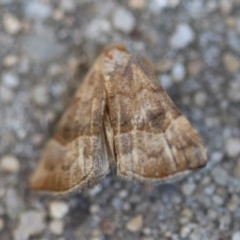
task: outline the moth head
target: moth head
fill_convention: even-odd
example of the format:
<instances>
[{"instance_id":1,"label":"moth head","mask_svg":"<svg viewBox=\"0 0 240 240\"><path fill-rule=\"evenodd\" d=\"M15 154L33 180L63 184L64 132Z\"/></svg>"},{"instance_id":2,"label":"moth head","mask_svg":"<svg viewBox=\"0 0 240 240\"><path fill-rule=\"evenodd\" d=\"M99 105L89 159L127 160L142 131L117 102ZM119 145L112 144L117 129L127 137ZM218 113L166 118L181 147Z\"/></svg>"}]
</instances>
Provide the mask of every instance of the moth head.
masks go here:
<instances>
[{"instance_id":1,"label":"moth head","mask_svg":"<svg viewBox=\"0 0 240 240\"><path fill-rule=\"evenodd\" d=\"M105 81L109 81L111 78L112 74L115 74L118 68L124 65L128 62L129 54L129 53L126 49L125 45L123 44L115 44L111 46L104 51L102 61L102 71Z\"/></svg>"},{"instance_id":2,"label":"moth head","mask_svg":"<svg viewBox=\"0 0 240 240\"><path fill-rule=\"evenodd\" d=\"M122 43L118 44L114 44L107 48L104 53L104 56L110 59L114 58L113 57L112 54L112 50L119 50L117 51L128 53L128 50L127 52L125 44L121 44Z\"/></svg>"}]
</instances>

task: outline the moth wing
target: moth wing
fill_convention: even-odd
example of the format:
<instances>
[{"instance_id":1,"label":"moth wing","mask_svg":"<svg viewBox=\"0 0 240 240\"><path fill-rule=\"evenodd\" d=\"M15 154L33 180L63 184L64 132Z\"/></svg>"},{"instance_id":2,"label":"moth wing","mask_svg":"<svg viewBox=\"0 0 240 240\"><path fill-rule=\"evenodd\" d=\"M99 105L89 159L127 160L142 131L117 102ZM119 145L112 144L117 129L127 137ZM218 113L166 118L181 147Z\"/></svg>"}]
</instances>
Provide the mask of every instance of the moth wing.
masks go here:
<instances>
[{"instance_id":1,"label":"moth wing","mask_svg":"<svg viewBox=\"0 0 240 240\"><path fill-rule=\"evenodd\" d=\"M206 166L206 151L197 132L180 112L176 107L170 98L160 85L152 72L142 63L128 53L123 47L114 46L106 51L102 64L102 68L106 89L107 109L113 133L113 139L115 150L117 166L117 174L124 177L132 179L136 178L144 180L147 179L155 180L166 179L177 176L184 172L201 167Z\"/></svg>"},{"instance_id":2,"label":"moth wing","mask_svg":"<svg viewBox=\"0 0 240 240\"><path fill-rule=\"evenodd\" d=\"M47 143L40 160L40 163L31 177L30 184L31 189L36 190L59 192L65 192L77 188L82 189L97 182L108 173L109 169L108 153L106 147L106 140L102 124L105 105L105 91L102 76L99 72L99 65L98 60L85 78L75 95L70 105L63 115L57 127L54 135Z\"/></svg>"}]
</instances>

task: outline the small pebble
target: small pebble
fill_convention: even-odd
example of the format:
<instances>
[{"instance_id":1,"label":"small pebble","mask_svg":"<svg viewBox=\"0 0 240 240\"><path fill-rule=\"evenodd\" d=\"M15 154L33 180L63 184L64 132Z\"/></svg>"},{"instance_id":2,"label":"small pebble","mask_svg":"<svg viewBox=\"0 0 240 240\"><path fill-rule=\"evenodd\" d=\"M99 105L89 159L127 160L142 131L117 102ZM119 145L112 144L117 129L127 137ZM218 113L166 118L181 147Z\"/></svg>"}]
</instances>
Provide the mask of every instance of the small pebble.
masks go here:
<instances>
[{"instance_id":1,"label":"small pebble","mask_svg":"<svg viewBox=\"0 0 240 240\"><path fill-rule=\"evenodd\" d=\"M223 152L217 152L219 151L215 152L212 152L211 155L211 160L210 161L214 163L219 163L221 160L222 162L222 160L224 156Z\"/></svg>"},{"instance_id":2,"label":"small pebble","mask_svg":"<svg viewBox=\"0 0 240 240\"><path fill-rule=\"evenodd\" d=\"M129 0L128 3L129 1L129 5L131 8L138 9L142 9L145 5L146 1L145 3L145 0Z\"/></svg>"},{"instance_id":3,"label":"small pebble","mask_svg":"<svg viewBox=\"0 0 240 240\"><path fill-rule=\"evenodd\" d=\"M99 206L94 204L95 205L91 205L90 208L90 212L93 214L95 214L100 211L100 207Z\"/></svg>"},{"instance_id":4,"label":"small pebble","mask_svg":"<svg viewBox=\"0 0 240 240\"><path fill-rule=\"evenodd\" d=\"M17 75L13 73L9 72L3 72L2 75L1 80L2 78L2 82L6 87L10 88L14 88L18 87L19 83L19 79Z\"/></svg>"},{"instance_id":5,"label":"small pebble","mask_svg":"<svg viewBox=\"0 0 240 240\"><path fill-rule=\"evenodd\" d=\"M124 211L128 212L129 210L130 212L131 206L128 202L124 202L126 203L123 203L123 207L122 207Z\"/></svg>"},{"instance_id":6,"label":"small pebble","mask_svg":"<svg viewBox=\"0 0 240 240\"><path fill-rule=\"evenodd\" d=\"M229 99L234 102L240 102L240 78L235 79L237 80L230 81L227 93Z\"/></svg>"},{"instance_id":7,"label":"small pebble","mask_svg":"<svg viewBox=\"0 0 240 240\"><path fill-rule=\"evenodd\" d=\"M43 2L37 1L28 1L23 5L25 8L25 12L26 16L31 17L29 18L41 19L45 19L52 15L52 9L50 5Z\"/></svg>"},{"instance_id":8,"label":"small pebble","mask_svg":"<svg viewBox=\"0 0 240 240\"><path fill-rule=\"evenodd\" d=\"M230 13L233 7L233 5L232 1L226 0L220 0L220 9L223 14L227 14L226 15Z\"/></svg>"},{"instance_id":9,"label":"small pebble","mask_svg":"<svg viewBox=\"0 0 240 240\"><path fill-rule=\"evenodd\" d=\"M169 71L172 67L173 63L172 61L168 59L163 59L165 60L160 60L155 63L154 66L155 71L159 72L163 72L161 73Z\"/></svg>"},{"instance_id":10,"label":"small pebble","mask_svg":"<svg viewBox=\"0 0 240 240\"><path fill-rule=\"evenodd\" d=\"M170 42L171 47L175 49L182 49L186 47L191 43L193 42L195 38L195 34L191 27L187 24L182 23L178 25L175 31L171 37Z\"/></svg>"},{"instance_id":11,"label":"small pebble","mask_svg":"<svg viewBox=\"0 0 240 240\"><path fill-rule=\"evenodd\" d=\"M64 12L63 9L55 9L53 16L52 16L55 21L62 21L65 15L64 16Z\"/></svg>"},{"instance_id":12,"label":"small pebble","mask_svg":"<svg viewBox=\"0 0 240 240\"><path fill-rule=\"evenodd\" d=\"M188 218L186 219L191 219L193 215L193 213L191 209L189 208L184 208L181 212L181 214L182 216Z\"/></svg>"},{"instance_id":13,"label":"small pebble","mask_svg":"<svg viewBox=\"0 0 240 240\"><path fill-rule=\"evenodd\" d=\"M64 222L61 220L54 220L50 222L49 228L51 232L55 235L62 235L64 228Z\"/></svg>"},{"instance_id":14,"label":"small pebble","mask_svg":"<svg viewBox=\"0 0 240 240\"><path fill-rule=\"evenodd\" d=\"M119 210L123 207L122 206L123 203L121 199L116 197L117 198L113 198L112 201L112 206L115 208L113 209Z\"/></svg>"},{"instance_id":15,"label":"small pebble","mask_svg":"<svg viewBox=\"0 0 240 240\"><path fill-rule=\"evenodd\" d=\"M56 219L60 219L64 217L68 212L69 210L69 206L64 202L58 201L54 201L50 203L49 208L51 217Z\"/></svg>"},{"instance_id":16,"label":"small pebble","mask_svg":"<svg viewBox=\"0 0 240 240\"><path fill-rule=\"evenodd\" d=\"M12 67L16 65L19 61L19 58L15 55L6 55L8 56L4 57L3 62L3 66L8 67Z\"/></svg>"},{"instance_id":17,"label":"small pebble","mask_svg":"<svg viewBox=\"0 0 240 240\"><path fill-rule=\"evenodd\" d=\"M172 78L174 81L175 82L182 82L184 80L186 73L184 65L180 63L177 63L173 65L172 72Z\"/></svg>"},{"instance_id":18,"label":"small pebble","mask_svg":"<svg viewBox=\"0 0 240 240\"><path fill-rule=\"evenodd\" d=\"M180 3L180 0L168 0L168 6L172 8L173 8L177 7Z\"/></svg>"},{"instance_id":19,"label":"small pebble","mask_svg":"<svg viewBox=\"0 0 240 240\"><path fill-rule=\"evenodd\" d=\"M207 94L204 92L201 91L197 92L194 96L194 101L196 105L200 107L204 107L206 103L207 99Z\"/></svg>"},{"instance_id":20,"label":"small pebble","mask_svg":"<svg viewBox=\"0 0 240 240\"><path fill-rule=\"evenodd\" d=\"M21 24L19 20L14 16L10 14L4 14L3 19L3 25L6 31L10 34L14 34L18 33L21 29Z\"/></svg>"},{"instance_id":21,"label":"small pebble","mask_svg":"<svg viewBox=\"0 0 240 240\"><path fill-rule=\"evenodd\" d=\"M24 204L22 199L18 194L14 188L9 188L6 190L6 194L5 201L6 209L8 216L12 219L17 219L20 214L23 210L24 208Z\"/></svg>"},{"instance_id":22,"label":"small pebble","mask_svg":"<svg viewBox=\"0 0 240 240\"><path fill-rule=\"evenodd\" d=\"M147 227L145 227L142 231L144 235L150 235L151 233L151 229Z\"/></svg>"},{"instance_id":23,"label":"small pebble","mask_svg":"<svg viewBox=\"0 0 240 240\"><path fill-rule=\"evenodd\" d=\"M203 62L200 60L192 60L194 61L190 61L187 66L187 71L190 76L194 76L198 74L201 70L203 67Z\"/></svg>"},{"instance_id":24,"label":"small pebble","mask_svg":"<svg viewBox=\"0 0 240 240\"><path fill-rule=\"evenodd\" d=\"M210 117L206 117L205 119L205 123L208 128L214 128L219 127L220 123L219 125L219 121L220 121L218 117L214 116Z\"/></svg>"},{"instance_id":25,"label":"small pebble","mask_svg":"<svg viewBox=\"0 0 240 240\"><path fill-rule=\"evenodd\" d=\"M226 205L228 210L231 212L234 212L239 208L240 204L240 199L237 197L239 196L233 195L229 201L228 201Z\"/></svg>"},{"instance_id":26,"label":"small pebble","mask_svg":"<svg viewBox=\"0 0 240 240\"><path fill-rule=\"evenodd\" d=\"M213 195L215 196L212 196L213 203L216 205L220 206L224 204L224 200L221 196L217 195Z\"/></svg>"},{"instance_id":27,"label":"small pebble","mask_svg":"<svg viewBox=\"0 0 240 240\"><path fill-rule=\"evenodd\" d=\"M231 224L232 220L230 214L226 213L226 214L220 217L219 222L219 228L221 231L225 231L228 230Z\"/></svg>"},{"instance_id":28,"label":"small pebble","mask_svg":"<svg viewBox=\"0 0 240 240\"><path fill-rule=\"evenodd\" d=\"M47 71L50 76L57 76L63 73L64 71L64 67L60 65L54 63L49 66Z\"/></svg>"},{"instance_id":29,"label":"small pebble","mask_svg":"<svg viewBox=\"0 0 240 240\"><path fill-rule=\"evenodd\" d=\"M20 168L20 164L18 159L15 156L11 155L6 155L2 157L1 156L0 163L0 169L6 172L12 173L17 172L18 172Z\"/></svg>"},{"instance_id":30,"label":"small pebble","mask_svg":"<svg viewBox=\"0 0 240 240\"><path fill-rule=\"evenodd\" d=\"M212 195L214 192L216 188L215 184L208 184L204 189L204 193L208 195Z\"/></svg>"},{"instance_id":31,"label":"small pebble","mask_svg":"<svg viewBox=\"0 0 240 240\"><path fill-rule=\"evenodd\" d=\"M212 173L211 173L213 178L215 182L221 186L226 186L228 178L228 174L225 169L219 166L217 166L213 169Z\"/></svg>"},{"instance_id":32,"label":"small pebble","mask_svg":"<svg viewBox=\"0 0 240 240\"><path fill-rule=\"evenodd\" d=\"M14 232L14 240L28 240L29 238L30 237L41 233L45 228L45 223L44 221L45 215L43 212L35 211L31 210L33 211L27 211L22 213L20 220L19 226L17 228Z\"/></svg>"},{"instance_id":33,"label":"small pebble","mask_svg":"<svg viewBox=\"0 0 240 240\"><path fill-rule=\"evenodd\" d=\"M208 209L208 216L211 220L215 220L219 218L219 214L215 211L212 209Z\"/></svg>"},{"instance_id":34,"label":"small pebble","mask_svg":"<svg viewBox=\"0 0 240 240\"><path fill-rule=\"evenodd\" d=\"M240 240L240 231L233 233L232 238L232 240Z\"/></svg>"},{"instance_id":35,"label":"small pebble","mask_svg":"<svg viewBox=\"0 0 240 240\"><path fill-rule=\"evenodd\" d=\"M73 0L61 0L61 8L65 10L66 11L70 12L74 11L76 7L75 5L75 1Z\"/></svg>"},{"instance_id":36,"label":"small pebble","mask_svg":"<svg viewBox=\"0 0 240 240\"><path fill-rule=\"evenodd\" d=\"M228 71L232 73L237 72L240 68L240 62L239 58L238 58L230 53L226 53L223 57L223 62L225 66L225 67Z\"/></svg>"},{"instance_id":37,"label":"small pebble","mask_svg":"<svg viewBox=\"0 0 240 240\"><path fill-rule=\"evenodd\" d=\"M102 232L106 235L111 236L109 235L113 235L115 228L114 222L112 220L108 219L103 219L102 223L101 221L101 226Z\"/></svg>"},{"instance_id":38,"label":"small pebble","mask_svg":"<svg viewBox=\"0 0 240 240\"><path fill-rule=\"evenodd\" d=\"M168 5L168 0L154 0L152 1L151 2L150 7L153 12L157 12L164 8L166 8Z\"/></svg>"},{"instance_id":39,"label":"small pebble","mask_svg":"<svg viewBox=\"0 0 240 240\"><path fill-rule=\"evenodd\" d=\"M132 13L128 10L124 8L119 8L114 12L113 23L113 24L116 29L121 31L127 34L128 34L133 31L134 27L135 29L136 21Z\"/></svg>"},{"instance_id":40,"label":"small pebble","mask_svg":"<svg viewBox=\"0 0 240 240\"><path fill-rule=\"evenodd\" d=\"M228 156L231 157L235 157L239 155L240 153L240 139L236 138L231 138L227 139L227 140L225 144L225 148Z\"/></svg>"},{"instance_id":41,"label":"small pebble","mask_svg":"<svg viewBox=\"0 0 240 240\"><path fill-rule=\"evenodd\" d=\"M191 226L189 225L185 225L187 226L183 226L180 231L180 235L183 239L184 238L188 237L192 230Z\"/></svg>"},{"instance_id":42,"label":"small pebble","mask_svg":"<svg viewBox=\"0 0 240 240\"><path fill-rule=\"evenodd\" d=\"M89 195L92 197L96 196L98 194L102 191L102 186L99 184L98 184L94 186L88 190Z\"/></svg>"},{"instance_id":43,"label":"small pebble","mask_svg":"<svg viewBox=\"0 0 240 240\"><path fill-rule=\"evenodd\" d=\"M18 68L18 72L21 74L27 74L29 72L30 68L30 59L28 57L24 56L19 60Z\"/></svg>"},{"instance_id":44,"label":"small pebble","mask_svg":"<svg viewBox=\"0 0 240 240\"><path fill-rule=\"evenodd\" d=\"M34 134L31 139L31 143L36 146L41 146L44 140L44 136L41 134Z\"/></svg>"},{"instance_id":45,"label":"small pebble","mask_svg":"<svg viewBox=\"0 0 240 240\"><path fill-rule=\"evenodd\" d=\"M32 91L32 97L35 103L40 106L44 106L48 105L49 101L50 101L48 91L45 85L38 85L34 87Z\"/></svg>"},{"instance_id":46,"label":"small pebble","mask_svg":"<svg viewBox=\"0 0 240 240\"><path fill-rule=\"evenodd\" d=\"M184 184L183 184L182 188L182 192L183 192L185 196L189 196L193 194L196 188L196 184L194 183L186 183Z\"/></svg>"},{"instance_id":47,"label":"small pebble","mask_svg":"<svg viewBox=\"0 0 240 240\"><path fill-rule=\"evenodd\" d=\"M229 31L228 36L227 34L228 39L228 43L230 47L234 52L239 53L240 53L240 37L238 33L236 32L238 31Z\"/></svg>"},{"instance_id":48,"label":"small pebble","mask_svg":"<svg viewBox=\"0 0 240 240\"><path fill-rule=\"evenodd\" d=\"M128 191L126 190L121 190L118 195L119 195L119 197L123 199L127 197L128 195Z\"/></svg>"},{"instance_id":49,"label":"small pebble","mask_svg":"<svg viewBox=\"0 0 240 240\"><path fill-rule=\"evenodd\" d=\"M140 214L136 216L131 219L127 222L126 227L130 232L138 232L140 229L141 231L141 229L143 225L143 219L142 214L141 216Z\"/></svg>"},{"instance_id":50,"label":"small pebble","mask_svg":"<svg viewBox=\"0 0 240 240\"><path fill-rule=\"evenodd\" d=\"M235 17L229 16L226 18L226 23L229 28L236 28L237 24L237 21Z\"/></svg>"},{"instance_id":51,"label":"small pebble","mask_svg":"<svg viewBox=\"0 0 240 240\"><path fill-rule=\"evenodd\" d=\"M3 102L8 103L12 102L12 101L14 97L14 92L10 89L6 87L2 86L0 86L0 100Z\"/></svg>"},{"instance_id":52,"label":"small pebble","mask_svg":"<svg viewBox=\"0 0 240 240\"><path fill-rule=\"evenodd\" d=\"M111 26L108 21L106 21L102 19L95 19L89 23L85 31L86 36L91 39L101 38L104 34L111 31Z\"/></svg>"},{"instance_id":53,"label":"small pebble","mask_svg":"<svg viewBox=\"0 0 240 240\"><path fill-rule=\"evenodd\" d=\"M240 157L236 162L235 167L233 169L233 175L236 179L240 180Z\"/></svg>"},{"instance_id":54,"label":"small pebble","mask_svg":"<svg viewBox=\"0 0 240 240\"><path fill-rule=\"evenodd\" d=\"M65 53L67 47L63 44L58 43L54 37L53 33L48 30L47 30L42 33L43 34L29 35L25 35L21 38L21 42L23 50L26 52L29 57L35 61L40 62L46 62L52 60L61 56Z\"/></svg>"},{"instance_id":55,"label":"small pebble","mask_svg":"<svg viewBox=\"0 0 240 240\"><path fill-rule=\"evenodd\" d=\"M169 75L165 74L163 74L159 76L159 80L161 85L165 90L171 87L173 83L172 80L172 79Z\"/></svg>"}]
</instances>

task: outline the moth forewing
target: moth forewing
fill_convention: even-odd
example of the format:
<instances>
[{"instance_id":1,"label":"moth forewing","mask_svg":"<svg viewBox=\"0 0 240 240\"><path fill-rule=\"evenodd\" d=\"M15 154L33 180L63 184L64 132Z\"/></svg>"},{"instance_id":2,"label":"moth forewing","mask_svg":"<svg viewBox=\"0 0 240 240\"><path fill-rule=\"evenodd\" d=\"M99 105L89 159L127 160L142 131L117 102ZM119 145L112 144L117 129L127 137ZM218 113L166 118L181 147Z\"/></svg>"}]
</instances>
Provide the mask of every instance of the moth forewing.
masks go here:
<instances>
[{"instance_id":1,"label":"moth forewing","mask_svg":"<svg viewBox=\"0 0 240 240\"><path fill-rule=\"evenodd\" d=\"M58 192L65 192L77 188L81 190L96 183L106 175L109 171L109 163L108 154L106 148L106 139L102 122L105 109L105 91L102 76L99 70L100 63L98 59L83 81L76 93L72 101L60 120L54 135L45 147L39 164L32 176L30 182L30 187L35 190Z\"/></svg>"},{"instance_id":2,"label":"moth forewing","mask_svg":"<svg viewBox=\"0 0 240 240\"><path fill-rule=\"evenodd\" d=\"M150 69L137 59L121 48L113 47L108 49L105 53L102 66L102 70L105 81L106 91L106 99L109 104L109 116L110 122L114 135L114 144L116 153L117 165L117 174L128 179L155 180L161 180L170 178L190 170L205 166L206 164L206 151L197 132L191 125L187 119L183 116L163 89Z\"/></svg>"}]
</instances>

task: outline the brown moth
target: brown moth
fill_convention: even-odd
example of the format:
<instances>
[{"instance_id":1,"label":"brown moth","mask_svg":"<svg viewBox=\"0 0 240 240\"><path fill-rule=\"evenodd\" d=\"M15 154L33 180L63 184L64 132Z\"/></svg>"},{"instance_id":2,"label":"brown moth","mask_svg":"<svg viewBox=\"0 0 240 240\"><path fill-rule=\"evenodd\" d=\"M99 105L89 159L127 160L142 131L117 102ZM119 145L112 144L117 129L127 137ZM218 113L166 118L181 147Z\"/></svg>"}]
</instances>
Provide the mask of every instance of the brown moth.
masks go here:
<instances>
[{"instance_id":1,"label":"brown moth","mask_svg":"<svg viewBox=\"0 0 240 240\"><path fill-rule=\"evenodd\" d=\"M96 61L86 76L60 121L53 136L47 143L39 164L37 168L31 177L30 184L31 189L36 190L59 192L71 191L76 188L83 189L99 182L111 169L115 169L116 174L130 180L154 180L159 181L168 179L189 171L206 166L206 151L197 132L180 112L160 85L157 79L147 66L127 52L123 45L113 45L103 52Z\"/></svg>"}]
</instances>

